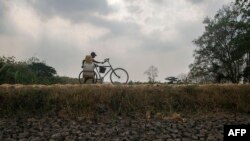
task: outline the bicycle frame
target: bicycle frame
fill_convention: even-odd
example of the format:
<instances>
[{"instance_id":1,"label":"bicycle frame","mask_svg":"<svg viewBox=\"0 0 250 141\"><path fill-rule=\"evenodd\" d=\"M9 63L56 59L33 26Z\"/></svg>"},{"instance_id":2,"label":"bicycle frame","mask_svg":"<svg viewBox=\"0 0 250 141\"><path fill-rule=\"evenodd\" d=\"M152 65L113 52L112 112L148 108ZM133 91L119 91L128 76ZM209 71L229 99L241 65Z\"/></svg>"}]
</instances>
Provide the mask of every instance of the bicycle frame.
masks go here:
<instances>
[{"instance_id":1,"label":"bicycle frame","mask_svg":"<svg viewBox=\"0 0 250 141\"><path fill-rule=\"evenodd\" d=\"M95 71L98 76L97 79L98 80L104 81L103 80L111 70L111 72L114 70L109 61L108 60L109 65L105 66L100 66L96 64L95 65ZM98 69L100 67L110 68L108 69L110 70L106 71L106 74L105 72L102 78L101 75Z\"/></svg>"}]
</instances>

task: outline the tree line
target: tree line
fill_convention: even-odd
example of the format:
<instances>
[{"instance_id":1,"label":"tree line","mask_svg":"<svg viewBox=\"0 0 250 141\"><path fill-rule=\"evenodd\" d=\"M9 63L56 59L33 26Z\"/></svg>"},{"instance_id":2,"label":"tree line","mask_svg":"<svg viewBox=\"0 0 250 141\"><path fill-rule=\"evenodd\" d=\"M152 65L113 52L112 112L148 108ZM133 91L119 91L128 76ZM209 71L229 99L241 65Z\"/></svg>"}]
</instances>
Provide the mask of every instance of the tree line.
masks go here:
<instances>
[{"instance_id":1,"label":"tree line","mask_svg":"<svg viewBox=\"0 0 250 141\"><path fill-rule=\"evenodd\" d=\"M76 83L77 79L70 78L66 77L59 77L57 74L56 70L52 67L48 65L44 62L39 60L38 58L34 57L29 58L27 61L16 61L15 57L7 57L3 56L1 57L0 58L0 84L8 83L9 84L45 84L66 83Z\"/></svg>"}]
</instances>

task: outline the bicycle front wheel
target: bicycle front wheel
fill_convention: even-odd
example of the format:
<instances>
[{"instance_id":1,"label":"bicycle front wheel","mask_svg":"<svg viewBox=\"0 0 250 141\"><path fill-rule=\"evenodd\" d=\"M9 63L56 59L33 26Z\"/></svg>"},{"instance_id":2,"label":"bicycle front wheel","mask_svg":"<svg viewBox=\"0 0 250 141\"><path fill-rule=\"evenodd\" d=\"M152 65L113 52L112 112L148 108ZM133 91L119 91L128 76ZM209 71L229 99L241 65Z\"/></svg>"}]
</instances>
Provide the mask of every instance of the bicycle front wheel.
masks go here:
<instances>
[{"instance_id":1,"label":"bicycle front wheel","mask_svg":"<svg viewBox=\"0 0 250 141\"><path fill-rule=\"evenodd\" d=\"M111 72L110 77L111 83L116 84L127 84L128 80L129 80L129 76L126 70L122 68L117 68L115 69Z\"/></svg>"}]
</instances>

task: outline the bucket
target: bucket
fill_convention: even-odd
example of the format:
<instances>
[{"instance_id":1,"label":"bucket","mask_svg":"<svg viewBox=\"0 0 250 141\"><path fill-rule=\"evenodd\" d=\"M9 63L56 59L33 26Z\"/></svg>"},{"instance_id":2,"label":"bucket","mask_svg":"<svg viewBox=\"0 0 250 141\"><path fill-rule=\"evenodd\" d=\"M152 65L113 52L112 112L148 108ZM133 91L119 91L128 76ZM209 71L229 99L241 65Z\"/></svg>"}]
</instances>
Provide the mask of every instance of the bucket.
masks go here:
<instances>
[{"instance_id":1,"label":"bucket","mask_svg":"<svg viewBox=\"0 0 250 141\"><path fill-rule=\"evenodd\" d=\"M100 73L105 73L106 69L105 67L100 66L99 69Z\"/></svg>"}]
</instances>

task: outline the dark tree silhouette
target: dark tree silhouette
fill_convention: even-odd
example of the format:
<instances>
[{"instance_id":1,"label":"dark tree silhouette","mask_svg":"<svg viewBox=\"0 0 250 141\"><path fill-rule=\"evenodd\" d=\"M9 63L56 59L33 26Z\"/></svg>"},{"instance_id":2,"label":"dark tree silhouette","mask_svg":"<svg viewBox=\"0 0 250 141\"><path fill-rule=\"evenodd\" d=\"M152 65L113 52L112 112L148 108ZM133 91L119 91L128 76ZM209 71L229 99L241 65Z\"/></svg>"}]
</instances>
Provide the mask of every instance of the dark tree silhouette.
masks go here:
<instances>
[{"instance_id":1,"label":"dark tree silhouette","mask_svg":"<svg viewBox=\"0 0 250 141\"><path fill-rule=\"evenodd\" d=\"M39 77L52 77L56 74L56 70L52 67L46 65L46 64L40 62L38 63L33 63L29 65L29 68Z\"/></svg>"},{"instance_id":2,"label":"dark tree silhouette","mask_svg":"<svg viewBox=\"0 0 250 141\"><path fill-rule=\"evenodd\" d=\"M238 83L242 77L246 66L249 66L249 27L249 18L246 19L247 14L244 14L244 10L248 9L243 6L250 2L242 3L241 0L241 4L237 4L226 6L219 10L213 19L207 18L204 20L205 28L205 32L197 39L193 41L197 47L194 53L195 61L190 66L192 76L201 77L206 78L207 81L217 82L221 82L225 80L230 81L234 83Z\"/></svg>"},{"instance_id":3,"label":"dark tree silhouette","mask_svg":"<svg viewBox=\"0 0 250 141\"><path fill-rule=\"evenodd\" d=\"M172 77L168 77L164 79L168 81L168 85L169 84L177 83L178 79L178 78L171 76Z\"/></svg>"}]
</instances>

